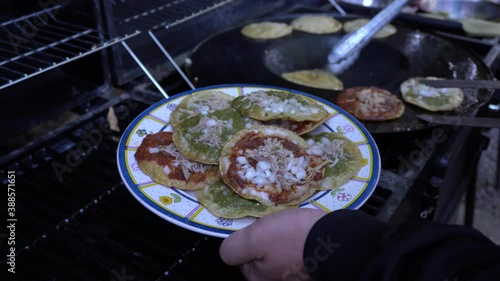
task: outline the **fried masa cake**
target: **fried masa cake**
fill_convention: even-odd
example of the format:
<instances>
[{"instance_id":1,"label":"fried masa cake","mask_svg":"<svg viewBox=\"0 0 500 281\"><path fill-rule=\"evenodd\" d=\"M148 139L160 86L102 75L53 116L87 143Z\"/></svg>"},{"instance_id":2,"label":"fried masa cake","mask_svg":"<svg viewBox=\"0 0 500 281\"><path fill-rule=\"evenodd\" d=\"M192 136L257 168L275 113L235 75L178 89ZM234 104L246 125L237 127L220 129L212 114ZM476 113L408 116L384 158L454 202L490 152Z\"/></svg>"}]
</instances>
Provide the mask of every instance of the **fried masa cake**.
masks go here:
<instances>
[{"instance_id":1,"label":"fried masa cake","mask_svg":"<svg viewBox=\"0 0 500 281\"><path fill-rule=\"evenodd\" d=\"M211 112L231 107L231 101L235 98L221 91L208 90L186 96L172 112L170 116L170 124L175 128L184 120L192 116L200 114L205 115Z\"/></svg>"},{"instance_id":2,"label":"fried masa cake","mask_svg":"<svg viewBox=\"0 0 500 281\"><path fill-rule=\"evenodd\" d=\"M362 165L362 160L363 158L358 146L342 134L330 132L324 132L316 135L307 134L303 137L311 147L306 151L311 155L317 155L322 157L322 158L329 163L325 166L324 176L320 184L319 190L325 190L337 188L346 182L352 177L357 174Z\"/></svg>"},{"instance_id":3,"label":"fried masa cake","mask_svg":"<svg viewBox=\"0 0 500 281\"><path fill-rule=\"evenodd\" d=\"M343 26L345 32L350 33L355 31L359 29L368 23L370 21L367 19L355 19L357 20L353 20L345 22ZM376 33L373 37L379 39L388 37L396 33L397 33L397 28L390 24L386 24L380 31Z\"/></svg>"},{"instance_id":4,"label":"fried masa cake","mask_svg":"<svg viewBox=\"0 0 500 281\"><path fill-rule=\"evenodd\" d=\"M334 33L338 31L342 28L342 23L335 19L331 17L323 15L306 15L294 19L291 23L293 29L309 33L318 34L325 34Z\"/></svg>"},{"instance_id":5,"label":"fried masa cake","mask_svg":"<svg viewBox=\"0 0 500 281\"><path fill-rule=\"evenodd\" d=\"M160 133L146 135L141 144L138 148L134 156L138 163L141 170L156 182L166 186L170 186L187 190L196 190L201 189L207 185L217 181L220 179L218 168L216 165L209 165L193 161L187 158L180 153L175 146L172 140L172 132L158 132Z\"/></svg>"},{"instance_id":6,"label":"fried masa cake","mask_svg":"<svg viewBox=\"0 0 500 281\"><path fill-rule=\"evenodd\" d=\"M342 90L344 86L343 87L343 82L339 80L336 76L331 73L327 71L316 69L310 70L302 70L290 72L282 73L282 77L287 80L293 83L305 86L322 89L333 90Z\"/></svg>"},{"instance_id":7,"label":"fried masa cake","mask_svg":"<svg viewBox=\"0 0 500 281\"><path fill-rule=\"evenodd\" d=\"M259 126L243 130L235 134L231 140L226 143L222 149L219 161L219 166L222 179L235 193L244 198L255 200L265 205L287 204L292 205L302 202L315 192L320 181L323 177L323 168L328 163L319 156L311 155L306 152L309 147L305 140L288 130L271 126Z\"/></svg>"},{"instance_id":8,"label":"fried masa cake","mask_svg":"<svg viewBox=\"0 0 500 281\"><path fill-rule=\"evenodd\" d=\"M274 39L286 36L292 33L293 29L289 24L283 23L265 21L265 22L254 23L246 25L242 28L241 32L244 36L255 39Z\"/></svg>"},{"instance_id":9,"label":"fried masa cake","mask_svg":"<svg viewBox=\"0 0 500 281\"><path fill-rule=\"evenodd\" d=\"M227 108L201 115L196 115L184 120L174 129L173 136L173 141L180 152L190 159L207 164L218 164L218 160L220 155L220 151L225 142L231 138L235 133L243 129L248 128L254 125L252 121L243 117L233 108Z\"/></svg>"},{"instance_id":10,"label":"fried masa cake","mask_svg":"<svg viewBox=\"0 0 500 281\"><path fill-rule=\"evenodd\" d=\"M458 88L435 88L418 82L419 78L410 78L402 83L400 86L402 97L405 101L430 111L443 111L452 110L459 107L462 103L464 99L464 95L462 90ZM426 77L425 80L442 79L435 77Z\"/></svg>"},{"instance_id":11,"label":"fried masa cake","mask_svg":"<svg viewBox=\"0 0 500 281\"><path fill-rule=\"evenodd\" d=\"M368 121L382 121L394 119L401 117L403 115L405 108L403 102L394 95L387 91L376 87L353 87L343 91L336 97L336 104L340 106L359 120Z\"/></svg>"},{"instance_id":12,"label":"fried masa cake","mask_svg":"<svg viewBox=\"0 0 500 281\"><path fill-rule=\"evenodd\" d=\"M286 129L292 131L298 135L301 135L311 131L315 129L325 122L325 121L329 119L330 115L325 115L325 116L322 120L318 121L305 121L295 122L290 120L276 119L262 122L262 125L265 125L274 126Z\"/></svg>"},{"instance_id":13,"label":"fried masa cake","mask_svg":"<svg viewBox=\"0 0 500 281\"><path fill-rule=\"evenodd\" d=\"M227 218L241 218L246 216L261 217L283 209L295 207L291 205L278 205L268 206L253 200L246 199L238 195L221 180L207 186L201 190L196 191L196 197L210 212L216 216Z\"/></svg>"},{"instance_id":14,"label":"fried masa cake","mask_svg":"<svg viewBox=\"0 0 500 281\"><path fill-rule=\"evenodd\" d=\"M246 95L240 96L234 99L231 104L241 115L262 121L268 121L277 119L290 120L298 122L303 121L314 121L318 122L324 119L328 114L324 107L312 99L285 91L272 90L266 91L259 90Z\"/></svg>"}]
</instances>

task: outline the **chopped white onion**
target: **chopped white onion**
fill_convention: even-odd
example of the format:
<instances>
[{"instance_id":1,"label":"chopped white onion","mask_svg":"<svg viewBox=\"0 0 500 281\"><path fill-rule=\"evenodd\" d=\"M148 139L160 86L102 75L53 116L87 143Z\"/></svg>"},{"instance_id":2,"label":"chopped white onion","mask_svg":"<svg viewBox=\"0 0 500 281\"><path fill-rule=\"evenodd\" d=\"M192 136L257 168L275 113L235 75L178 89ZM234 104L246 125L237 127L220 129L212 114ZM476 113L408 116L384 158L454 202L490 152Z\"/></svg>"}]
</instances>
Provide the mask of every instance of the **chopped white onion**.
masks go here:
<instances>
[{"instance_id":1,"label":"chopped white onion","mask_svg":"<svg viewBox=\"0 0 500 281\"><path fill-rule=\"evenodd\" d=\"M167 166L166 165L163 169L164 173L167 175L169 175L171 172L170 168Z\"/></svg>"}]
</instances>

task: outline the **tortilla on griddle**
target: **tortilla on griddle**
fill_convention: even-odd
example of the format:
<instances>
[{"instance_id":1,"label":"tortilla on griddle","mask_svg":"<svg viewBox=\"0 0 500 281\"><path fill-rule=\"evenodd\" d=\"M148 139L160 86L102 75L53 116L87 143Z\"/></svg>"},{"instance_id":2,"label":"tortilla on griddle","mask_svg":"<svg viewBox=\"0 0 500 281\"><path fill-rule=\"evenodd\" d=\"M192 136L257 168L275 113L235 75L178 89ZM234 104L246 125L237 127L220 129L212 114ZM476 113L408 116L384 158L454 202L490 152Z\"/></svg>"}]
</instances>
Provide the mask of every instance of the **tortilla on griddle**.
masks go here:
<instances>
[{"instance_id":1,"label":"tortilla on griddle","mask_svg":"<svg viewBox=\"0 0 500 281\"><path fill-rule=\"evenodd\" d=\"M154 181L163 185L188 190L198 190L203 188L208 184L218 181L220 177L217 165L209 165L193 161L185 157L178 151L173 142L171 132L160 132L155 134L149 134L145 137L135 153L135 157L141 170Z\"/></svg>"},{"instance_id":2,"label":"tortilla on griddle","mask_svg":"<svg viewBox=\"0 0 500 281\"><path fill-rule=\"evenodd\" d=\"M305 135L304 138L311 147L306 151L312 155L322 156L329 163L325 166L324 177L320 184L319 190L325 190L337 188L346 182L358 172L362 165L362 160L363 158L356 144L341 134L330 132L324 132L317 135Z\"/></svg>"},{"instance_id":3,"label":"tortilla on griddle","mask_svg":"<svg viewBox=\"0 0 500 281\"><path fill-rule=\"evenodd\" d=\"M210 112L231 107L230 103L235 98L221 91L217 91L207 90L209 91L204 91L194 94L186 96L172 112L170 116L170 124L175 128L179 123L185 119L195 115L202 114L204 115Z\"/></svg>"},{"instance_id":4,"label":"tortilla on griddle","mask_svg":"<svg viewBox=\"0 0 500 281\"><path fill-rule=\"evenodd\" d=\"M266 22L253 23L245 26L242 28L241 32L244 36L255 39L274 39L286 36L292 33L293 29L291 26L285 23L270 22L266 21Z\"/></svg>"},{"instance_id":5,"label":"tortilla on griddle","mask_svg":"<svg viewBox=\"0 0 500 281\"><path fill-rule=\"evenodd\" d=\"M322 15L306 15L297 18L292 21L291 24L294 29L297 30L309 33L318 34L327 34L334 33L338 31L342 28L342 23L335 19L331 17Z\"/></svg>"},{"instance_id":6,"label":"tortilla on griddle","mask_svg":"<svg viewBox=\"0 0 500 281\"><path fill-rule=\"evenodd\" d=\"M405 111L405 107L402 101L397 97L388 91L386 90L375 87L355 87L346 89L339 94L336 99L336 104L343 108L359 120L368 121L383 121L395 119L401 117Z\"/></svg>"},{"instance_id":7,"label":"tortilla on griddle","mask_svg":"<svg viewBox=\"0 0 500 281\"><path fill-rule=\"evenodd\" d=\"M196 115L184 120L174 129L173 136L173 140L180 152L190 159L207 164L217 164L222 146L228 140L237 132L253 125L248 122L233 108L228 108L219 110L202 115Z\"/></svg>"},{"instance_id":8,"label":"tortilla on griddle","mask_svg":"<svg viewBox=\"0 0 500 281\"><path fill-rule=\"evenodd\" d=\"M312 99L285 91L272 90L266 91L259 90L246 95L240 96L234 99L231 104L241 115L262 121L267 121L277 119L291 120L296 122L305 121L314 121L318 122L324 119L328 114L324 107Z\"/></svg>"},{"instance_id":9,"label":"tortilla on griddle","mask_svg":"<svg viewBox=\"0 0 500 281\"><path fill-rule=\"evenodd\" d=\"M246 216L261 217L283 209L294 207L294 206L283 205L267 206L256 201L245 199L238 195L221 180L220 180L200 190L196 191L196 197L200 203L204 205L210 212L216 216L227 218L241 218Z\"/></svg>"},{"instance_id":10,"label":"tortilla on griddle","mask_svg":"<svg viewBox=\"0 0 500 281\"><path fill-rule=\"evenodd\" d=\"M289 81L297 84L311 87L315 88L331 90L342 90L344 86L342 82L336 76L331 73L327 71L316 69L311 70L302 70L284 73L280 76Z\"/></svg>"},{"instance_id":11,"label":"tortilla on griddle","mask_svg":"<svg viewBox=\"0 0 500 281\"><path fill-rule=\"evenodd\" d=\"M280 204L294 205L302 202L314 193L323 176L323 166L327 163L320 156L310 155L305 151L310 147L305 140L288 130L272 126L262 126L240 131L234 135L232 139L227 142L222 149L219 164L221 176L224 181L235 193L244 198L254 200L269 206Z\"/></svg>"},{"instance_id":12,"label":"tortilla on griddle","mask_svg":"<svg viewBox=\"0 0 500 281\"><path fill-rule=\"evenodd\" d=\"M355 31L359 29L368 23L370 21L367 19L355 19L357 20L353 20L345 22L343 26L345 32L350 33ZM376 33L373 37L379 39L388 37L396 33L397 33L397 29L394 25L388 24L387 23L380 31Z\"/></svg>"},{"instance_id":13,"label":"tortilla on griddle","mask_svg":"<svg viewBox=\"0 0 500 281\"><path fill-rule=\"evenodd\" d=\"M465 98L462 90L458 88L434 88L418 82L419 78L410 78L402 83L399 90L401 91L403 100L430 111L443 111L452 110L460 106ZM431 77L427 77L424 79L429 80L441 79L443 78Z\"/></svg>"}]
</instances>

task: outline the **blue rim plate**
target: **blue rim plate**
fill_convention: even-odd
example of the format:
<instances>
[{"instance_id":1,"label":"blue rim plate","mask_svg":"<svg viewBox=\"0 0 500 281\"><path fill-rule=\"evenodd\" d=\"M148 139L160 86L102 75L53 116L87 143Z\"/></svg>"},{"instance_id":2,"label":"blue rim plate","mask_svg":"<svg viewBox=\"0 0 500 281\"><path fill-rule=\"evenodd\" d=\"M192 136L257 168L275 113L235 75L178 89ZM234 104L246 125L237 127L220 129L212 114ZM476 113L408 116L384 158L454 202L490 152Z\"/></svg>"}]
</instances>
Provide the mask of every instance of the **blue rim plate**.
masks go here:
<instances>
[{"instance_id":1,"label":"blue rim plate","mask_svg":"<svg viewBox=\"0 0 500 281\"><path fill-rule=\"evenodd\" d=\"M331 115L329 119L312 133L329 132L336 132L341 133L357 144L363 157L363 166L357 174L344 184L335 190L319 191L299 206L301 208L312 208L329 212L340 209L357 209L363 205L373 192L376 187L380 174L380 155L374 140L361 123L342 109L325 100L303 92L271 86L244 84L227 84L207 87L181 93L154 104L134 119L125 131L119 143L117 154L117 158L120 175L126 187L137 200L149 210L164 219L181 227L203 234L223 238L255 221L255 218L249 217L238 219L227 219L214 216L197 201L194 192L181 190L157 184L140 170L134 156L136 151L146 134L156 133L160 131L172 131L169 121L170 114L181 101L188 95L208 90L218 90L234 96L242 95L258 90L282 90L291 92L311 98L323 105Z\"/></svg>"}]
</instances>

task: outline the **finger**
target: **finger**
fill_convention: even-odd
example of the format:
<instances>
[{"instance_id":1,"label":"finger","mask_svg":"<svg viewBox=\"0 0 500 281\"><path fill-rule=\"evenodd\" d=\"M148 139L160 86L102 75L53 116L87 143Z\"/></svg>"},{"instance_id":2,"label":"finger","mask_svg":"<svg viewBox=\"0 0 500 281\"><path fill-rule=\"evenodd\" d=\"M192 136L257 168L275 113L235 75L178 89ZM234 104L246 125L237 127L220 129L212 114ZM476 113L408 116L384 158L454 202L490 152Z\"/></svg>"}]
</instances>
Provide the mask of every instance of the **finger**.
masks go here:
<instances>
[{"instance_id":1,"label":"finger","mask_svg":"<svg viewBox=\"0 0 500 281\"><path fill-rule=\"evenodd\" d=\"M256 274L255 263L254 261L250 261L252 262L245 263L240 266L240 269L243 275L247 281L250 281L259 280L258 276Z\"/></svg>"},{"instance_id":2,"label":"finger","mask_svg":"<svg viewBox=\"0 0 500 281\"><path fill-rule=\"evenodd\" d=\"M261 259L264 255L264 250L262 246L262 243L265 238L266 228L264 219L260 219L250 225L234 233L224 240L220 248L220 256L225 263L229 265L240 265L257 259Z\"/></svg>"}]
</instances>

